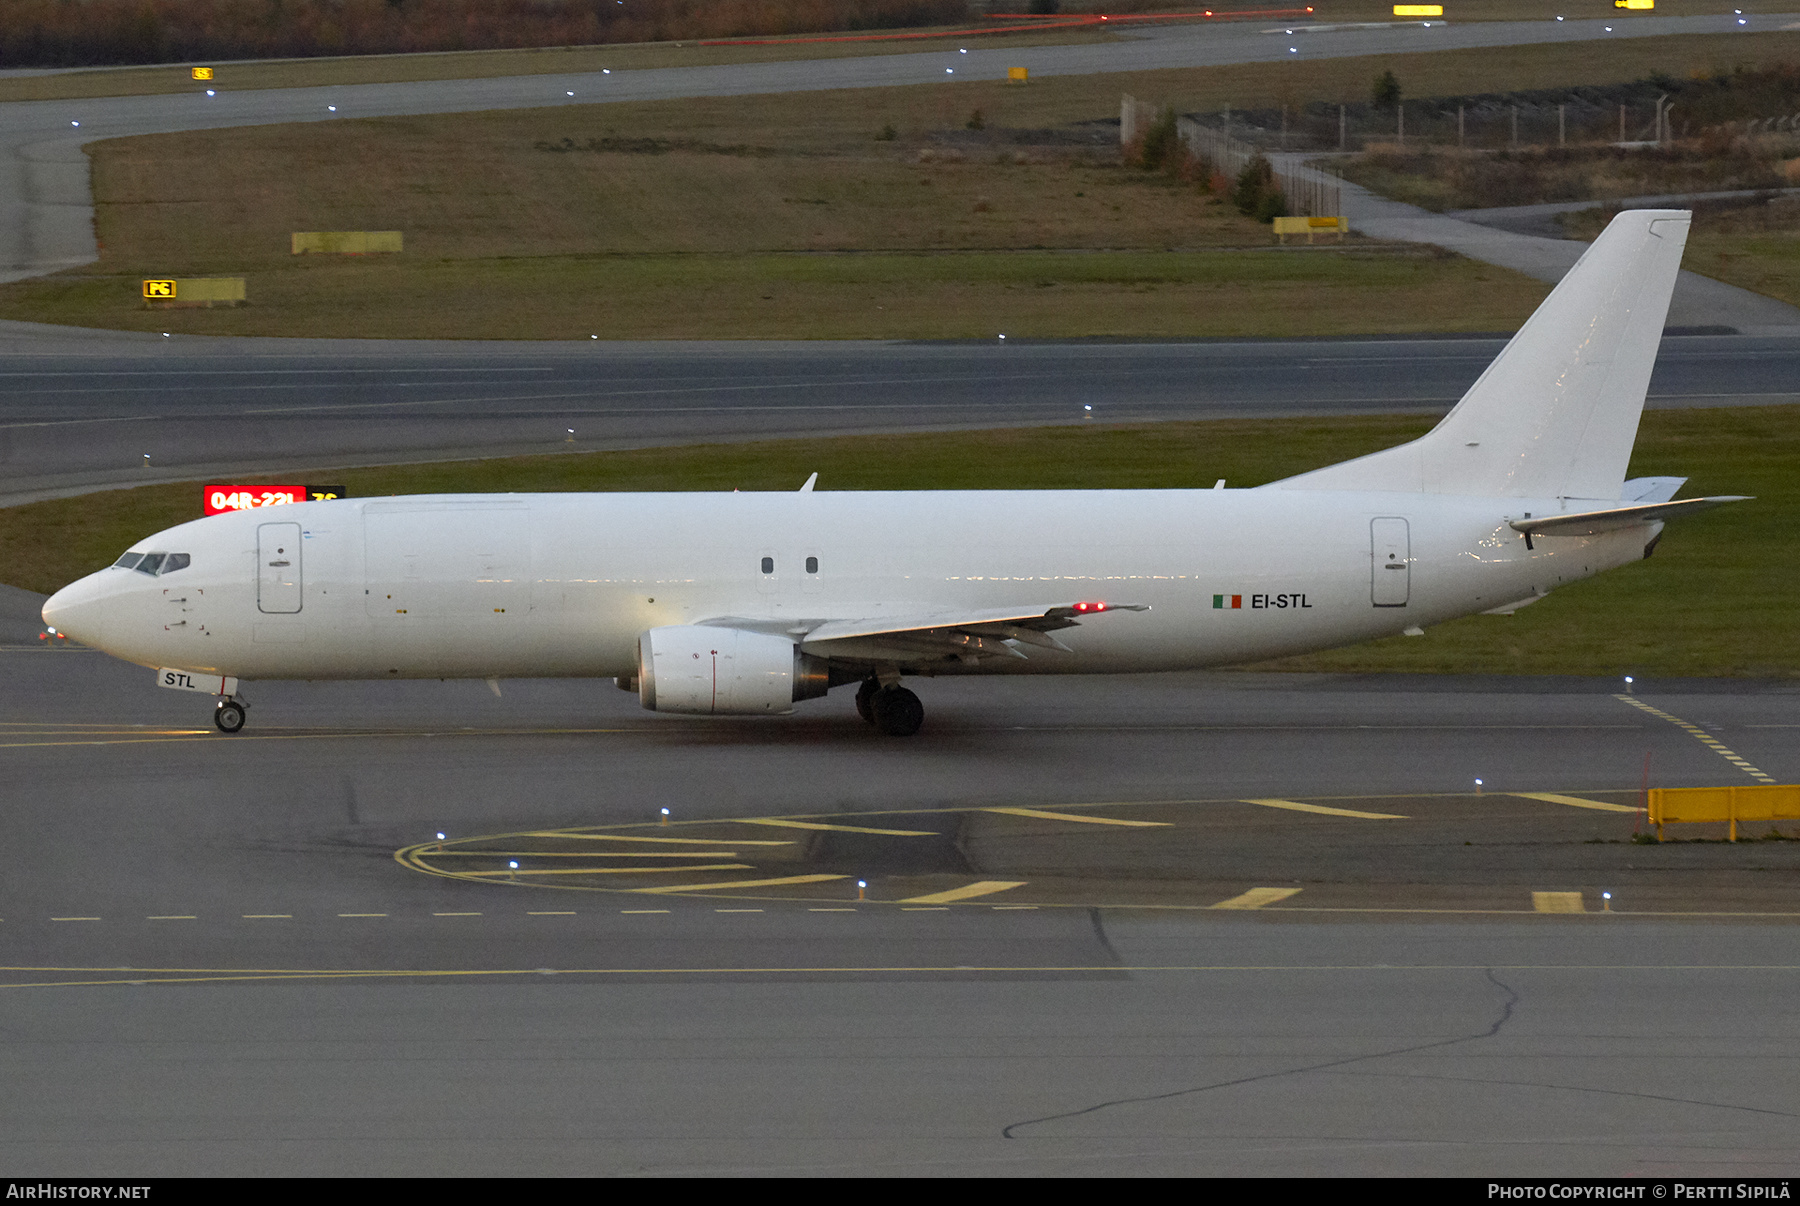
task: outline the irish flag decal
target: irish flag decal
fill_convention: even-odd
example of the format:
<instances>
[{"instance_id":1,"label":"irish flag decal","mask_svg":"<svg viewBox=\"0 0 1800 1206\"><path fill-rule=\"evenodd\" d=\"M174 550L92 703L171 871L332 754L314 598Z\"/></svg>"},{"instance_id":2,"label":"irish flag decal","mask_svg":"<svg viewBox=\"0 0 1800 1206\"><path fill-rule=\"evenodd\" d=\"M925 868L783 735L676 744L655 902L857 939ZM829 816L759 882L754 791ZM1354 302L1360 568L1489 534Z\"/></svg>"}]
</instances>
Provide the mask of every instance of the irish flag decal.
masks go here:
<instances>
[{"instance_id":1,"label":"irish flag decal","mask_svg":"<svg viewBox=\"0 0 1800 1206\"><path fill-rule=\"evenodd\" d=\"M1216 609L1222 609L1228 607L1234 609L1242 609L1243 595L1235 595L1214 594L1212 606Z\"/></svg>"}]
</instances>

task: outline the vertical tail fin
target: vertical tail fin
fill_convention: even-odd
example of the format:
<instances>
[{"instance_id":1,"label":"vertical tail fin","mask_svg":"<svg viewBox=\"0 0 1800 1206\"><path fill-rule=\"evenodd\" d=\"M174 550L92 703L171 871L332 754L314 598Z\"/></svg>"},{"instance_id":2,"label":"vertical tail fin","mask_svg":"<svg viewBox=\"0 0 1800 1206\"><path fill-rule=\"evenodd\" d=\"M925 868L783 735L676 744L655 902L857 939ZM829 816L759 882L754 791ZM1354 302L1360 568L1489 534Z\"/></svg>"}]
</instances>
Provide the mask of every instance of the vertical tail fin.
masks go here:
<instances>
[{"instance_id":1,"label":"vertical tail fin","mask_svg":"<svg viewBox=\"0 0 1800 1206\"><path fill-rule=\"evenodd\" d=\"M1448 415L1429 433L1411 443L1271 484L1277 488L1413 492L1524 497L1619 498L1689 228L1689 211L1639 210L1619 213Z\"/></svg>"}]
</instances>

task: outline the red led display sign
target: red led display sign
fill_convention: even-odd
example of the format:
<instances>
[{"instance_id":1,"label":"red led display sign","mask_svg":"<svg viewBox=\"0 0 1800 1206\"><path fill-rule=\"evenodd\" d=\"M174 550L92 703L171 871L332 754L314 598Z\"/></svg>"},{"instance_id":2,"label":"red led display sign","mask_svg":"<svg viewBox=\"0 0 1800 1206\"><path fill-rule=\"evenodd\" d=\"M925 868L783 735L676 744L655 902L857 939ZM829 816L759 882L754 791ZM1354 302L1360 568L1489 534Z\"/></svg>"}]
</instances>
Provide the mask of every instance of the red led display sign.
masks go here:
<instances>
[{"instance_id":1,"label":"red led display sign","mask_svg":"<svg viewBox=\"0 0 1800 1206\"><path fill-rule=\"evenodd\" d=\"M299 502L339 498L343 492L338 488L311 488L300 485L254 485L208 484L203 489L203 512L208 516L229 512L283 505Z\"/></svg>"},{"instance_id":2,"label":"red led display sign","mask_svg":"<svg viewBox=\"0 0 1800 1206\"><path fill-rule=\"evenodd\" d=\"M307 499L308 492L305 486L279 485L248 485L208 484L204 489L203 509L206 515L289 504Z\"/></svg>"}]
</instances>

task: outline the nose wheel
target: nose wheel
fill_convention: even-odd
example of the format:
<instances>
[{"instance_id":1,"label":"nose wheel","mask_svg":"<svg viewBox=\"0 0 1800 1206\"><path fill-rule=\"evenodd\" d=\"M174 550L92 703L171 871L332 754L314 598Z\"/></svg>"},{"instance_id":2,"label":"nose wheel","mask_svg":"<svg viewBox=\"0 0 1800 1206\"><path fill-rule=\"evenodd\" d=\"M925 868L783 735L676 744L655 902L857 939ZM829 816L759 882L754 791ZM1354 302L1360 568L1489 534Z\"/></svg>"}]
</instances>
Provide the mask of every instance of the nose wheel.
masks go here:
<instances>
[{"instance_id":1,"label":"nose wheel","mask_svg":"<svg viewBox=\"0 0 1800 1206\"><path fill-rule=\"evenodd\" d=\"M233 699L227 698L221 700L215 710L214 723L222 733L233 734L241 730L245 723L246 717L245 705Z\"/></svg>"}]
</instances>

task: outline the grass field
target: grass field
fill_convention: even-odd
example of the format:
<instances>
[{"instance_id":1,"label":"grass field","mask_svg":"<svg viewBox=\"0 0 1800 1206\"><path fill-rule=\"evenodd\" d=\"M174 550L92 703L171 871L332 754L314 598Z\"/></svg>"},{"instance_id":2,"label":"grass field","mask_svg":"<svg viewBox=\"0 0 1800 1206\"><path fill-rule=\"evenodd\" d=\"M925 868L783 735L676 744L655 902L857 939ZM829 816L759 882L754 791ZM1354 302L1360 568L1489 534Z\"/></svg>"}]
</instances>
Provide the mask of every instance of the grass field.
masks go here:
<instances>
[{"instance_id":1,"label":"grass field","mask_svg":"<svg viewBox=\"0 0 1800 1206\"><path fill-rule=\"evenodd\" d=\"M1447 623L1418 638L1400 638L1274 663L1265 668L1298 670L1586 674L1800 676L1800 560L1792 555L1793 533L1800 529L1800 407L1648 412L1630 471L1635 475L1688 475L1686 494L1744 493L1757 499L1672 524L1654 558L1563 589L1511 617L1478 616ZM1194 488L1224 476L1233 487L1254 485L1404 441L1430 426L1429 419L1392 416L1274 421L1228 421L805 440L333 471L329 479L358 496L447 491L672 490L792 490L815 470L822 489ZM0 576L11 585L47 592L109 563L131 542L199 514L199 483L119 491L0 510Z\"/></svg>"},{"instance_id":2,"label":"grass field","mask_svg":"<svg viewBox=\"0 0 1800 1206\"><path fill-rule=\"evenodd\" d=\"M1344 176L1382 195L1438 212L1496 206L1584 200L1600 201L1637 196L1788 188L1780 167L1800 148L1784 137L1774 155L1758 156L1727 152L1709 155L1697 148L1658 155L1636 154L1606 146L1534 149L1497 154L1438 148L1401 152L1388 148L1344 160Z\"/></svg>"},{"instance_id":3,"label":"grass field","mask_svg":"<svg viewBox=\"0 0 1800 1206\"><path fill-rule=\"evenodd\" d=\"M78 285L31 281L15 287L0 316L80 325L107 311L111 326L214 334L418 338L582 339L747 338L867 339L1126 336L1260 336L1276 330L1322 335L1440 331L1509 331L1520 325L1549 286L1478 262L1414 251L1397 254L1300 248L1251 252L1042 252L842 255L636 256L429 262L402 272L379 262L320 266L316 270L249 275L252 307L148 312L135 306L138 277L86 278Z\"/></svg>"}]
</instances>

